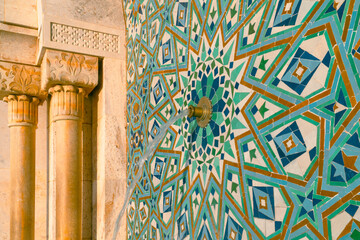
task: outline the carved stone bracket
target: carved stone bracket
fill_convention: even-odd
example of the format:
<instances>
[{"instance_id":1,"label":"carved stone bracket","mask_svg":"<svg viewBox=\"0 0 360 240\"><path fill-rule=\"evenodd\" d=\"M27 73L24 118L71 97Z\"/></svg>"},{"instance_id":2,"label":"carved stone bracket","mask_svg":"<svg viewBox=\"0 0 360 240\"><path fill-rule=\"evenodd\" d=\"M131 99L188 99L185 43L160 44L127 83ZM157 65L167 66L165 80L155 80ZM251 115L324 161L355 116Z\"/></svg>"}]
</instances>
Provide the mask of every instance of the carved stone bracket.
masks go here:
<instances>
[{"instance_id":1,"label":"carved stone bracket","mask_svg":"<svg viewBox=\"0 0 360 240\"><path fill-rule=\"evenodd\" d=\"M41 90L41 77L40 68L31 66L17 64L5 62L0 61L0 99L2 99L10 94L19 95L24 95L37 97L40 99L45 99L47 95L46 91Z\"/></svg>"},{"instance_id":2,"label":"carved stone bracket","mask_svg":"<svg viewBox=\"0 0 360 240\"><path fill-rule=\"evenodd\" d=\"M46 50L43 60L41 68L42 68L42 79L41 90L47 90L53 86L61 84L62 85L72 85L80 87L84 89L86 95L90 93L98 84L98 58L79 54L64 52L57 51L53 50Z\"/></svg>"}]
</instances>

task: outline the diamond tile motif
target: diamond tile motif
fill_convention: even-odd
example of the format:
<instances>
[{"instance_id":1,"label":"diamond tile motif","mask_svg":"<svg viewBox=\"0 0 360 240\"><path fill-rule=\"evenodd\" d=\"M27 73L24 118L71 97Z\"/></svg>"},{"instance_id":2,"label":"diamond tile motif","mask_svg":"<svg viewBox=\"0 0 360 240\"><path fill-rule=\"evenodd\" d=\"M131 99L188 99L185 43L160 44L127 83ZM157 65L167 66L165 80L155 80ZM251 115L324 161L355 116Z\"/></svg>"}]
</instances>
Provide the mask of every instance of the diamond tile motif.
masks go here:
<instances>
[{"instance_id":1,"label":"diamond tile motif","mask_svg":"<svg viewBox=\"0 0 360 240\"><path fill-rule=\"evenodd\" d=\"M271 1L249 0L193 0L124 0L127 33L126 37L127 55L127 89L128 183L140 169L137 164L148 149L152 141L161 131L168 131L144 166L141 178L132 195L127 211L127 239L305 239L360 239L360 74L360 0L275 0ZM196 105L202 96L209 97L213 106L212 118L208 126L200 128L194 119L186 117L177 121L167 130L162 125L191 105Z\"/></svg>"},{"instance_id":2,"label":"diamond tile motif","mask_svg":"<svg viewBox=\"0 0 360 240\"><path fill-rule=\"evenodd\" d=\"M279 162L285 171L290 174L302 177L308 172L309 167L313 165L317 158L319 149L317 140L318 130L318 126L304 119L301 118L291 122L273 131L265 136L266 139L271 149L271 151Z\"/></svg>"},{"instance_id":3,"label":"diamond tile motif","mask_svg":"<svg viewBox=\"0 0 360 240\"><path fill-rule=\"evenodd\" d=\"M249 195L251 206L251 211L253 218L255 224L262 234L264 236L267 238L275 233L280 231L284 227L283 223L285 218L288 211L289 206L286 201L283 197L281 191L279 188L248 178L247 180L247 184L249 191Z\"/></svg>"},{"instance_id":4,"label":"diamond tile motif","mask_svg":"<svg viewBox=\"0 0 360 240\"><path fill-rule=\"evenodd\" d=\"M317 35L311 38L307 38L302 42L288 62L279 73L272 83L272 85L284 90L287 92L295 94L305 98L312 95L313 93L325 88L328 73L330 68L331 60L331 54L328 48L327 40L324 34L322 35ZM314 82L310 80L314 78Z\"/></svg>"},{"instance_id":5,"label":"diamond tile motif","mask_svg":"<svg viewBox=\"0 0 360 240\"><path fill-rule=\"evenodd\" d=\"M225 208L224 215L224 223L223 238L221 239L241 240L247 240L248 238L245 231L243 226L241 225L237 219L235 214L232 212L230 207L226 206Z\"/></svg>"}]
</instances>

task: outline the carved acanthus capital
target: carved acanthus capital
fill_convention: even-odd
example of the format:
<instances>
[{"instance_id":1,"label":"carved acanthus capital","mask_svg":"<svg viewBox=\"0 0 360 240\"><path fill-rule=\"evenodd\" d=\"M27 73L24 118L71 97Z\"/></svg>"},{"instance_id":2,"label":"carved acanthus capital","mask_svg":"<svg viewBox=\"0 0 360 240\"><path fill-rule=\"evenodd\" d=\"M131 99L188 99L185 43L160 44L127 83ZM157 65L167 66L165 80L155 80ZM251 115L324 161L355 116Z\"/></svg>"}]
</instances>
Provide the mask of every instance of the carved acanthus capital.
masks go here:
<instances>
[{"instance_id":1,"label":"carved acanthus capital","mask_svg":"<svg viewBox=\"0 0 360 240\"><path fill-rule=\"evenodd\" d=\"M38 113L38 109L39 99L35 97L31 97L24 95L10 95L6 97L5 96L4 101L8 103L8 122L9 127L13 126L24 125L31 125L29 126L37 125Z\"/></svg>"},{"instance_id":2,"label":"carved acanthus capital","mask_svg":"<svg viewBox=\"0 0 360 240\"><path fill-rule=\"evenodd\" d=\"M49 89L49 92L52 96L50 108L50 114L52 118L52 121L63 120L70 120L68 119L77 120L81 120L83 116L84 89L70 85L57 85Z\"/></svg>"},{"instance_id":3,"label":"carved acanthus capital","mask_svg":"<svg viewBox=\"0 0 360 240\"><path fill-rule=\"evenodd\" d=\"M46 50L43 60L41 68L42 68L42 81L41 86L43 90L47 90L52 87L56 85L72 85L83 88L86 95L90 93L98 84L98 58L96 57L79 54L64 52L57 51L53 50Z\"/></svg>"},{"instance_id":4,"label":"carved acanthus capital","mask_svg":"<svg viewBox=\"0 0 360 240\"><path fill-rule=\"evenodd\" d=\"M41 77L40 68L31 66L24 65L5 62L0 61L0 99L10 94L17 95L25 95L37 97L41 99L45 99L47 95L47 92L41 90Z\"/></svg>"}]
</instances>

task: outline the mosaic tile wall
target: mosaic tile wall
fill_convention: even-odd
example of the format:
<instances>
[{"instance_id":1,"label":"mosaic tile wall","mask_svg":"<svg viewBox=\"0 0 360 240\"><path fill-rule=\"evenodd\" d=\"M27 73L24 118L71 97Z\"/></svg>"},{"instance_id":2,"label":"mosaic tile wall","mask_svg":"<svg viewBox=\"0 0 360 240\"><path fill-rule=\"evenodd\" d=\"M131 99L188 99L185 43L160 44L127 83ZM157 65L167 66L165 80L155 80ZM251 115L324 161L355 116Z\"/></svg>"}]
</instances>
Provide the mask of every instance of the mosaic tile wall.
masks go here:
<instances>
[{"instance_id":1,"label":"mosaic tile wall","mask_svg":"<svg viewBox=\"0 0 360 240\"><path fill-rule=\"evenodd\" d=\"M127 33L128 89L128 178L132 179L139 169L135 166L151 141L162 129L162 125L190 104L196 104L203 95L209 97L213 105L213 116L207 128L199 128L194 120L184 119L173 125L142 172L142 177L133 194L128 210L128 239L360 239L360 101L360 39L359 12L360 0L202 0L125 0Z\"/></svg>"}]
</instances>

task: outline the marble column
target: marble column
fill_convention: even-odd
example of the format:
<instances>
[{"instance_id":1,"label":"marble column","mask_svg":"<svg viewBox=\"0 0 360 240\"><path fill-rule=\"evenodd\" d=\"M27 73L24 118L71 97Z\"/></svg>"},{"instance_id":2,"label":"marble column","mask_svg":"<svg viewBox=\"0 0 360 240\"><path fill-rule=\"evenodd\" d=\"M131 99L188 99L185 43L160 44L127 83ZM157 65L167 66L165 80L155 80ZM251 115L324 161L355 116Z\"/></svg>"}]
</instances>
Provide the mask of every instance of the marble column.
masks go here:
<instances>
[{"instance_id":1,"label":"marble column","mask_svg":"<svg viewBox=\"0 0 360 240\"><path fill-rule=\"evenodd\" d=\"M55 134L54 138L55 144L56 180L56 239L82 239L82 219L81 215L82 205L82 131L84 92L83 89L72 85L57 85L49 89L49 94L51 94L50 107L51 120L55 127Z\"/></svg>"},{"instance_id":2,"label":"marble column","mask_svg":"<svg viewBox=\"0 0 360 240\"><path fill-rule=\"evenodd\" d=\"M37 112L39 100L34 97L29 97L25 95L10 95L4 98L4 101L8 102L8 119L10 131L10 158L11 180L10 187L11 191L10 200L10 240L16 240L24 239L29 240L34 239L35 195L35 131L37 123Z\"/></svg>"}]
</instances>

